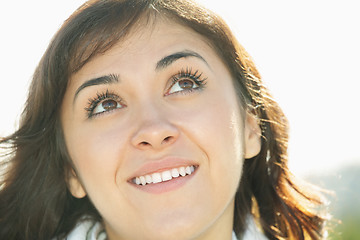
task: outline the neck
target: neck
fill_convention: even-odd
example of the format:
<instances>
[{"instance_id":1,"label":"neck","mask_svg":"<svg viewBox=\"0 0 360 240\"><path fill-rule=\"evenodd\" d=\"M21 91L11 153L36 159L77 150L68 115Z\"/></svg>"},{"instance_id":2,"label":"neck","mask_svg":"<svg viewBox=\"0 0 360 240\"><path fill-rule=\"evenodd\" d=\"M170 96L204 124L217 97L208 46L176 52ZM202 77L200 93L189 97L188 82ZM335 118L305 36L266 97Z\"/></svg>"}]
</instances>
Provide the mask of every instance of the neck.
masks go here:
<instances>
[{"instance_id":1,"label":"neck","mask_svg":"<svg viewBox=\"0 0 360 240\"><path fill-rule=\"evenodd\" d=\"M234 211L234 206L235 200L233 199L229 204L227 208L224 211L219 217L219 218L215 220L207 230L199 235L196 239L197 240L216 240L221 239L228 240L232 240L233 225Z\"/></svg>"}]
</instances>

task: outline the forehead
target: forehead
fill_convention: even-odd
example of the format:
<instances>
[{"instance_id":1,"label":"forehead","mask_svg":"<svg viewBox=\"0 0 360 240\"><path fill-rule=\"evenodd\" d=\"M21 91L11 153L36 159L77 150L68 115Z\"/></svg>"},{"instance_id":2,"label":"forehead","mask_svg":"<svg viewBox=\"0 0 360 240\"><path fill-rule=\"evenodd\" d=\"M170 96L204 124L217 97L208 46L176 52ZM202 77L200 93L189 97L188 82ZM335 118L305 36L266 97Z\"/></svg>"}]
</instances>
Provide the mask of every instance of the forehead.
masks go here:
<instances>
[{"instance_id":1,"label":"forehead","mask_svg":"<svg viewBox=\"0 0 360 240\"><path fill-rule=\"evenodd\" d=\"M163 19L157 19L156 21L149 23L139 22L124 38L120 40L111 48L103 54L98 54L80 69L74 76L84 73L96 74L96 71L100 69L107 69L112 62L122 63L120 64L125 68L128 63L133 63L132 59L137 59L137 66L148 66L152 61L156 61L165 56L178 51L191 50L196 52L209 59L217 56L207 40L202 36L191 29L176 22Z\"/></svg>"},{"instance_id":2,"label":"forehead","mask_svg":"<svg viewBox=\"0 0 360 240\"><path fill-rule=\"evenodd\" d=\"M120 43L124 43L123 46L134 45L137 43L150 43L154 44L156 42L150 41L154 38L156 38L159 45L166 43L170 44L173 43L178 43L185 40L188 41L192 39L195 41L201 41L205 42L205 37L197 33L189 27L168 19L164 17L157 17L156 19L148 22L140 21L129 33Z\"/></svg>"}]
</instances>

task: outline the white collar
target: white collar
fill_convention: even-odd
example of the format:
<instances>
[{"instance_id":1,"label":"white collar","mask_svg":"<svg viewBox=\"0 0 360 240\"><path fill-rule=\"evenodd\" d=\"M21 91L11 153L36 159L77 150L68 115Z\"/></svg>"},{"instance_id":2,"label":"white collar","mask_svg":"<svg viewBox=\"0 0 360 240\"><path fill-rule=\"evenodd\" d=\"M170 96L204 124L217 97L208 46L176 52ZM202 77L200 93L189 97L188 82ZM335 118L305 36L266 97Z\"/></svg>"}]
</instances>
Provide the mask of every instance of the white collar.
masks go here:
<instances>
[{"instance_id":1,"label":"white collar","mask_svg":"<svg viewBox=\"0 0 360 240\"><path fill-rule=\"evenodd\" d=\"M249 216L247 219L247 228L243 236L243 239L241 240L268 240L268 239L257 226L252 216ZM237 238L235 238L235 240L237 240ZM234 238L233 236L233 240L234 240Z\"/></svg>"},{"instance_id":2,"label":"white collar","mask_svg":"<svg viewBox=\"0 0 360 240\"><path fill-rule=\"evenodd\" d=\"M105 240L108 238L107 237L106 233L102 224L98 222L94 222L90 220L81 220L76 226L70 233L66 238L66 240Z\"/></svg>"},{"instance_id":3,"label":"white collar","mask_svg":"<svg viewBox=\"0 0 360 240\"><path fill-rule=\"evenodd\" d=\"M106 233L101 223L97 222L96 223L90 220L84 220L79 222L66 238L68 240L106 240L107 238ZM261 232L256 225L252 217L248 217L248 226L244 234L243 240L268 240ZM234 232L232 234L232 240L238 240Z\"/></svg>"}]
</instances>

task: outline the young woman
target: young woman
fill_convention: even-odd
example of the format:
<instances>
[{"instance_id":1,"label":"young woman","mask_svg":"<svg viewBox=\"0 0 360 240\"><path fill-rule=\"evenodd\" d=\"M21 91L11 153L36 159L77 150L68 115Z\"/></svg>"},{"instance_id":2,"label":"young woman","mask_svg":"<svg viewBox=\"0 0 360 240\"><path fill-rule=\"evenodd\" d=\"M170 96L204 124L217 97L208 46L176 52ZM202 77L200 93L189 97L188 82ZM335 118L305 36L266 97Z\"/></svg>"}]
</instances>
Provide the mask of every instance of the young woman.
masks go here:
<instances>
[{"instance_id":1,"label":"young woman","mask_svg":"<svg viewBox=\"0 0 360 240\"><path fill-rule=\"evenodd\" d=\"M287 168L287 121L281 110L261 82L260 76L250 58L233 36L227 26L218 16L193 2L182 0L93 0L83 5L68 19L54 37L35 72L19 129L12 135L1 140L1 146L9 151L2 163L6 170L1 181L0 202L0 239L246 239L322 239L324 218L315 211L321 204L320 198L297 186Z\"/></svg>"}]
</instances>

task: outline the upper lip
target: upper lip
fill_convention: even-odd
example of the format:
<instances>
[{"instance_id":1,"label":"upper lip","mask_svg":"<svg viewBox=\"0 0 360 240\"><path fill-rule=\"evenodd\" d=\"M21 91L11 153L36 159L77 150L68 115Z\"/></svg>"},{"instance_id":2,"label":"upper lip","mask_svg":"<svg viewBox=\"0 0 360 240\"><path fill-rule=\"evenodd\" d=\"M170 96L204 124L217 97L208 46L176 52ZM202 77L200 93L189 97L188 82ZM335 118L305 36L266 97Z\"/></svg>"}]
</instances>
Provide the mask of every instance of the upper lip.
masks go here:
<instances>
[{"instance_id":1,"label":"upper lip","mask_svg":"<svg viewBox=\"0 0 360 240\"><path fill-rule=\"evenodd\" d=\"M156 172L160 172L184 166L189 166L193 165L194 166L198 166L198 164L194 161L189 159L176 157L166 157L166 158L155 160L148 161L139 167L132 175L129 180L130 181L136 177L148 175Z\"/></svg>"}]
</instances>

